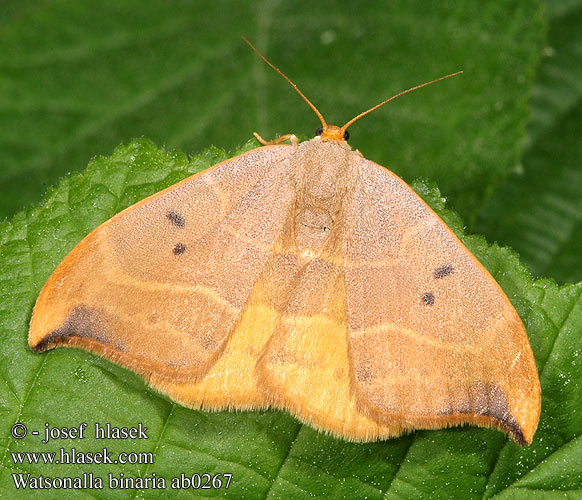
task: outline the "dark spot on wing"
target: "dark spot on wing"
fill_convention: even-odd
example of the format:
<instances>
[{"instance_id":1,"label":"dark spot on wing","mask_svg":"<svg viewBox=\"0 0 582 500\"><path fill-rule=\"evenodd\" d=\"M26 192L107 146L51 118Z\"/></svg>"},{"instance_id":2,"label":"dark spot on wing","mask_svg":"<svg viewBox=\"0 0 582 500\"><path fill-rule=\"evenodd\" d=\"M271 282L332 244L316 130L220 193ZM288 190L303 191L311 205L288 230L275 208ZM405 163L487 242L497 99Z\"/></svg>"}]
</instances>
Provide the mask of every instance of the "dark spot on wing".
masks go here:
<instances>
[{"instance_id":1,"label":"dark spot on wing","mask_svg":"<svg viewBox=\"0 0 582 500\"><path fill-rule=\"evenodd\" d=\"M73 308L71 312L61 327L55 330L41 340L33 349L36 352L41 352L49 348L60 344L67 343L67 339L74 337L90 338L105 344L112 344L105 330L105 325L101 313L96 309L81 305ZM117 344L117 341L114 346L123 351L125 350L123 346Z\"/></svg>"},{"instance_id":2,"label":"dark spot on wing","mask_svg":"<svg viewBox=\"0 0 582 500\"><path fill-rule=\"evenodd\" d=\"M449 264L436 268L435 271L434 269L433 275L435 279L440 279L445 277L451 274L453 274L454 270L454 269L453 265Z\"/></svg>"},{"instance_id":3,"label":"dark spot on wing","mask_svg":"<svg viewBox=\"0 0 582 500\"><path fill-rule=\"evenodd\" d=\"M186 250L186 246L182 243L177 243L172 250L174 255L179 255L183 254Z\"/></svg>"},{"instance_id":4,"label":"dark spot on wing","mask_svg":"<svg viewBox=\"0 0 582 500\"><path fill-rule=\"evenodd\" d=\"M434 305L435 299L435 297L433 293L429 292L423 294L422 299L424 304L430 306Z\"/></svg>"},{"instance_id":5,"label":"dark spot on wing","mask_svg":"<svg viewBox=\"0 0 582 500\"><path fill-rule=\"evenodd\" d=\"M167 216L168 220L174 225L181 228L185 227L185 219L182 215L177 212L173 211L168 211Z\"/></svg>"}]
</instances>

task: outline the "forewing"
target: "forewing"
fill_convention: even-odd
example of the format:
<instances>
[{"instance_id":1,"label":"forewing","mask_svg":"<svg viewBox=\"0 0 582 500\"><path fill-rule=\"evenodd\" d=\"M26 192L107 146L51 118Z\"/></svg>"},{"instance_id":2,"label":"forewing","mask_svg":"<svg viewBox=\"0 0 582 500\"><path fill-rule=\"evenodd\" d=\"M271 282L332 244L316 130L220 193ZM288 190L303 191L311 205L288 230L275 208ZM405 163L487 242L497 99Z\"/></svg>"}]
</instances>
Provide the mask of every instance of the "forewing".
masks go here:
<instances>
[{"instance_id":1,"label":"forewing","mask_svg":"<svg viewBox=\"0 0 582 500\"><path fill-rule=\"evenodd\" d=\"M220 355L230 334L241 317L254 284L270 255L292 203L293 196L286 169L287 158L292 148L288 146L273 146L248 152L183 181L127 209L97 228L72 250L47 282L37 301L32 318L29 342L32 348L39 351L61 344L82 347L102 355L145 376L177 381L201 378Z\"/></svg>"},{"instance_id":2,"label":"forewing","mask_svg":"<svg viewBox=\"0 0 582 500\"><path fill-rule=\"evenodd\" d=\"M540 387L535 363L525 330L517 313L493 278L433 211L398 177L375 163L363 159L353 173L357 180L344 205L347 220L344 236L346 305L353 388L361 410L378 421L411 429L421 427L434 428L466 422L497 427L508 433L520 444L529 444L537 426L540 408Z\"/></svg>"}]
</instances>

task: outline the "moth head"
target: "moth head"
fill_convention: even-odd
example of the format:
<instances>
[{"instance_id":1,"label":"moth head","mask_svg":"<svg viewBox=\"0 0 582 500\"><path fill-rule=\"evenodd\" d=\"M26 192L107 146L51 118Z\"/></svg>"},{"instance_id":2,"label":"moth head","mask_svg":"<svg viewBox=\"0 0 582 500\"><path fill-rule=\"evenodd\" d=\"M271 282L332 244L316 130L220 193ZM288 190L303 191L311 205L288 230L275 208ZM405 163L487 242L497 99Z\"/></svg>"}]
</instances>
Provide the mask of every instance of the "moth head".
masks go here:
<instances>
[{"instance_id":1,"label":"moth head","mask_svg":"<svg viewBox=\"0 0 582 500\"><path fill-rule=\"evenodd\" d=\"M315 132L315 136L319 136L323 139L328 139L340 141L348 141L350 136L348 131L340 127L333 125L325 125L317 128Z\"/></svg>"}]
</instances>

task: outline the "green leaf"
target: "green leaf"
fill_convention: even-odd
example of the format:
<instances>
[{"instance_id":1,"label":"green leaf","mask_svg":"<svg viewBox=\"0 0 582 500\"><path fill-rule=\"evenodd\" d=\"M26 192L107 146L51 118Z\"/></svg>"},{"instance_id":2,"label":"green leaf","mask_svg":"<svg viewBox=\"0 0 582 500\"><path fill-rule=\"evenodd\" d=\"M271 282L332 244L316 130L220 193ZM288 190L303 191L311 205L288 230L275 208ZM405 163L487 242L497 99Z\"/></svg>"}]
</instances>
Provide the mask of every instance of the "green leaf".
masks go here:
<instances>
[{"instance_id":1,"label":"green leaf","mask_svg":"<svg viewBox=\"0 0 582 500\"><path fill-rule=\"evenodd\" d=\"M578 1L548 3L550 29L542 63L538 73L531 100L532 118L529 128L529 140L520 166L495 193L481 214L476 229L491 238L516 249L535 275L554 277L559 283L582 281L582 195L582 120L582 2Z\"/></svg>"},{"instance_id":2,"label":"green leaf","mask_svg":"<svg viewBox=\"0 0 582 500\"><path fill-rule=\"evenodd\" d=\"M311 136L318 124L315 116L286 83L253 54L238 36L244 33L299 85L332 123L340 124L397 92L448 73L464 69L465 75L405 96L352 127L352 144L371 158L411 180L421 176L436 180L459 211L469 218L479 206L490 185L515 164L528 115L527 100L536 63L540 56L543 28L538 0L440 2L320 1L307 3L281 2L216 1L203 3L180 0L158 2L103 0L97 3L71 0L3 0L0 29L0 219L37 200L67 172L81 170L95 154L108 154L116 145L144 135L159 143L194 153L213 143L233 150L256 130L268 138L287 132Z\"/></svg>"},{"instance_id":3,"label":"green leaf","mask_svg":"<svg viewBox=\"0 0 582 500\"><path fill-rule=\"evenodd\" d=\"M532 446L521 449L498 431L473 427L417 432L395 439L369 444L348 443L314 431L288 415L277 411L208 413L185 409L156 394L132 373L84 351L60 348L38 356L29 350L26 341L31 310L42 285L67 252L93 228L127 206L225 158L225 153L212 148L189 161L181 152L164 152L145 139L117 148L111 157L94 159L84 173L66 177L38 208L28 208L0 226L0 477L0 498L152 498L218 496L235 499L382 498L544 498L548 495L580 495L582 484L580 469L582 421L579 393L582 388L582 285L559 286L548 280L534 282L511 250L489 245L480 236L464 236L460 218L445 208L442 197L435 186L417 181L413 186L458 235L498 280L525 323L538 364L542 385L542 418ZM229 490L121 489L68 490L15 491L12 473L76 477L85 471L107 479L107 474L171 478L182 473L233 473ZM153 452L154 464L55 465L15 463L13 452L58 451L59 449L98 452L105 446L114 454L122 452ZM146 425L149 440L107 441L93 439L95 422L123 426ZM40 442L41 436L32 436L32 430L44 431L46 422L55 427L76 426L85 421L90 425L85 439ZM11 426L21 422L29 428L29 435L21 440L11 437ZM253 140L245 148L257 146Z\"/></svg>"}]
</instances>

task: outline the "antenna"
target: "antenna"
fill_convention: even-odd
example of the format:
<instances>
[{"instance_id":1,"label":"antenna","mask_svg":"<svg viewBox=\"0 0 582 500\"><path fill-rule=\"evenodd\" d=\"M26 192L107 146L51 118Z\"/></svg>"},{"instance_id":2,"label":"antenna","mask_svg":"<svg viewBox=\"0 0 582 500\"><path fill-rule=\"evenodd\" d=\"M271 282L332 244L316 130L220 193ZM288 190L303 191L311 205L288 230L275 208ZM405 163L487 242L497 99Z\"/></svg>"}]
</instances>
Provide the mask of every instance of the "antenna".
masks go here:
<instances>
[{"instance_id":1,"label":"antenna","mask_svg":"<svg viewBox=\"0 0 582 500\"><path fill-rule=\"evenodd\" d=\"M361 118L381 107L389 102L394 100L403 95L411 92L421 88L458 75L463 73L463 71L459 71L436 79L413 87L403 91L393 96L365 111L361 113L349 121L344 125L340 129L342 133L346 131L348 127Z\"/></svg>"},{"instance_id":2,"label":"antenna","mask_svg":"<svg viewBox=\"0 0 582 500\"><path fill-rule=\"evenodd\" d=\"M272 68L284 78L296 91L303 99L312 109L316 114L320 120L324 128L327 128L328 126L325 120L319 111L311 102L288 77L261 54L258 50L249 40L242 36L243 40Z\"/></svg>"},{"instance_id":3,"label":"antenna","mask_svg":"<svg viewBox=\"0 0 582 500\"><path fill-rule=\"evenodd\" d=\"M287 76L275 66L262 54L258 50L246 37L242 36L242 38L253 50L263 60L286 80L312 109L321 121L323 128L322 136L339 140L345 140L347 128L361 118L367 115L391 101L392 101L403 95L440 81L446 79L456 76L463 73L463 71L459 71L436 79L413 87L403 91L391 97L356 116L340 128L335 126L329 126L319 111L311 102Z\"/></svg>"}]
</instances>

